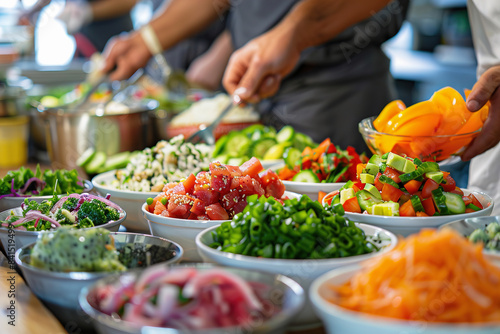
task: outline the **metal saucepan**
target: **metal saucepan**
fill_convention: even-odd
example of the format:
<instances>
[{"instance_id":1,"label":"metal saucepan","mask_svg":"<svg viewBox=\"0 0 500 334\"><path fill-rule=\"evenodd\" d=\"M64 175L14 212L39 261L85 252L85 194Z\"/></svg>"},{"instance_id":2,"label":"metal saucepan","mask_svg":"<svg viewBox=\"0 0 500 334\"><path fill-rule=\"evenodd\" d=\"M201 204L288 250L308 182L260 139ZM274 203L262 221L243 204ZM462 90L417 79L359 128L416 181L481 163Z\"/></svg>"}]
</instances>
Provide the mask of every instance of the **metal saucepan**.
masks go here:
<instances>
[{"instance_id":1,"label":"metal saucepan","mask_svg":"<svg viewBox=\"0 0 500 334\"><path fill-rule=\"evenodd\" d=\"M45 131L47 148L53 168L64 168L69 169L76 168L76 161L86 149L92 147L97 151L101 151L109 155L124 151L140 150L154 144L152 125L150 113L158 107L158 101L145 99L138 101L128 101L123 103L129 110L106 112L101 116L94 112L97 106L89 104L77 110L61 108L55 108L44 110L38 113L40 117L45 123Z\"/></svg>"}]
</instances>

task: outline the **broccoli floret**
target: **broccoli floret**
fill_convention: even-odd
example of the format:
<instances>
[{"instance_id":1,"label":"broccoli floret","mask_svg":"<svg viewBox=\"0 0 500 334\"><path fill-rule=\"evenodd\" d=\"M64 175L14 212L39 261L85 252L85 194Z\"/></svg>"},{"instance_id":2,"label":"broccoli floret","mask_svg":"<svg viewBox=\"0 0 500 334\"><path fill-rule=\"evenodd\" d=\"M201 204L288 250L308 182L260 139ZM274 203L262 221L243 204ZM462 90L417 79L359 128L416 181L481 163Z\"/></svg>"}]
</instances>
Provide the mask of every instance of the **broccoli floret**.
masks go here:
<instances>
[{"instance_id":1,"label":"broccoli floret","mask_svg":"<svg viewBox=\"0 0 500 334\"><path fill-rule=\"evenodd\" d=\"M71 211L75 210L78 204L79 199L77 198L70 197L63 203L62 208L67 210L71 212Z\"/></svg>"},{"instance_id":2,"label":"broccoli floret","mask_svg":"<svg viewBox=\"0 0 500 334\"><path fill-rule=\"evenodd\" d=\"M97 200L93 199L92 201L88 202L84 202L80 207L77 214L79 222L85 218L89 218L92 221L93 225L98 226L104 224L108 222L105 212L101 206L101 202Z\"/></svg>"},{"instance_id":3,"label":"broccoli floret","mask_svg":"<svg viewBox=\"0 0 500 334\"><path fill-rule=\"evenodd\" d=\"M86 217L83 219L78 221L77 228L81 229L84 228L94 227L93 221Z\"/></svg>"},{"instance_id":4,"label":"broccoli floret","mask_svg":"<svg viewBox=\"0 0 500 334\"><path fill-rule=\"evenodd\" d=\"M23 211L23 216L25 216L28 211L34 210L38 210L38 208L39 204L36 201L32 200L30 201L27 197L24 201L25 207Z\"/></svg>"},{"instance_id":5,"label":"broccoli floret","mask_svg":"<svg viewBox=\"0 0 500 334\"><path fill-rule=\"evenodd\" d=\"M486 244L487 243L489 239L487 234L486 234L484 230L480 229L475 229L469 237L469 240L474 243L478 243L481 242L484 244Z\"/></svg>"},{"instance_id":6,"label":"broccoli floret","mask_svg":"<svg viewBox=\"0 0 500 334\"><path fill-rule=\"evenodd\" d=\"M114 208L108 206L104 209L106 216L107 221L111 221L111 220L115 221L119 220L120 216L120 213Z\"/></svg>"},{"instance_id":7,"label":"broccoli floret","mask_svg":"<svg viewBox=\"0 0 500 334\"><path fill-rule=\"evenodd\" d=\"M489 224L488 225L486 228L486 232L488 235L490 239L492 239L494 238L496 234L500 232L500 224L497 223L497 222L493 222Z\"/></svg>"}]
</instances>

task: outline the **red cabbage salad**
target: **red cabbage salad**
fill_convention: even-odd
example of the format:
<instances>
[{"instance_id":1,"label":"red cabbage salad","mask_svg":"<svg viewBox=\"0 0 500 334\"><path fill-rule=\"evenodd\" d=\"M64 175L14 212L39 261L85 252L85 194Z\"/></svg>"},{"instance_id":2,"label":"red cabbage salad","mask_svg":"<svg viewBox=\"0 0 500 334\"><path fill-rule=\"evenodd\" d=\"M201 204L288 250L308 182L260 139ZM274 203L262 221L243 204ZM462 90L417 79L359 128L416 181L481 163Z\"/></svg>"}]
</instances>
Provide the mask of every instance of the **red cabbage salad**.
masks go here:
<instances>
[{"instance_id":1,"label":"red cabbage salad","mask_svg":"<svg viewBox=\"0 0 500 334\"><path fill-rule=\"evenodd\" d=\"M105 198L85 193L83 194L71 194L67 196L59 197L55 195L51 198L40 203L33 200L25 199L21 206L22 212L22 216L15 215L12 210L10 215L4 221L0 221L2 227L11 227L17 230L34 231L43 231L52 230L62 226L68 226L76 228L86 228L103 225L110 222L118 220L124 216L124 211L117 205L109 200L109 195Z\"/></svg>"},{"instance_id":2,"label":"red cabbage salad","mask_svg":"<svg viewBox=\"0 0 500 334\"><path fill-rule=\"evenodd\" d=\"M260 319L267 319L280 309L263 297L269 292L270 286L256 282L248 282L239 276L219 268L213 268L205 270L198 270L194 268L170 268L163 266L154 266L147 269L138 277L132 274L123 276L116 284L98 286L89 292L88 299L89 303L95 308L101 312L130 323L137 327L144 326L167 327L187 330L217 328L235 326L250 326L257 315Z\"/></svg>"},{"instance_id":3,"label":"red cabbage salad","mask_svg":"<svg viewBox=\"0 0 500 334\"><path fill-rule=\"evenodd\" d=\"M57 195L75 193L82 193L84 189L84 185L76 170L66 170L62 169L53 171L48 169L42 172L38 164L35 171L21 166L18 170L10 171L0 181L0 198L9 197L49 196L55 194Z\"/></svg>"}]
</instances>

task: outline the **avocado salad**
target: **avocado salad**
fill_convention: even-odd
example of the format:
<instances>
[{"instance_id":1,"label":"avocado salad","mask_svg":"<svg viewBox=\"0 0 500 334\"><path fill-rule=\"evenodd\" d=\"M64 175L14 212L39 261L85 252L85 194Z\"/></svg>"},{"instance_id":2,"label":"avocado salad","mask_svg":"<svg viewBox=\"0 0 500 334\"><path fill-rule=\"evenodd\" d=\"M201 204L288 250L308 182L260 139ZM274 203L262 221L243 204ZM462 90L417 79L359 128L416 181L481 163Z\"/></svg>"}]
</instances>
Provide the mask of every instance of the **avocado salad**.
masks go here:
<instances>
[{"instance_id":1,"label":"avocado salad","mask_svg":"<svg viewBox=\"0 0 500 334\"><path fill-rule=\"evenodd\" d=\"M0 221L2 227L11 227L18 230L35 231L46 231L55 229L62 226L69 226L77 229L86 228L103 225L112 221L116 221L124 216L124 211L118 206L105 198L84 193L85 194L72 194L59 198L56 194L51 198L40 203L33 200L26 199L21 206L22 211L22 215L17 215L12 211L5 221Z\"/></svg>"},{"instance_id":2,"label":"avocado salad","mask_svg":"<svg viewBox=\"0 0 500 334\"><path fill-rule=\"evenodd\" d=\"M158 142L154 147L144 149L143 151L135 155L125 169L117 170L115 174L116 179L106 185L114 189L144 192L157 192L161 191L164 185L169 182L177 182L187 177L192 173L196 175L199 171L208 171L211 160L213 148L205 144L193 144L185 141L184 136L180 135L167 141L163 140Z\"/></svg>"},{"instance_id":3,"label":"avocado salad","mask_svg":"<svg viewBox=\"0 0 500 334\"><path fill-rule=\"evenodd\" d=\"M41 234L37 240L30 254L30 264L35 267L51 271L64 272L91 272L114 271L124 271L128 268L120 262L118 252L115 247L113 238L108 230L101 228L82 230L78 230L72 229L68 226L64 226L54 231Z\"/></svg>"}]
</instances>

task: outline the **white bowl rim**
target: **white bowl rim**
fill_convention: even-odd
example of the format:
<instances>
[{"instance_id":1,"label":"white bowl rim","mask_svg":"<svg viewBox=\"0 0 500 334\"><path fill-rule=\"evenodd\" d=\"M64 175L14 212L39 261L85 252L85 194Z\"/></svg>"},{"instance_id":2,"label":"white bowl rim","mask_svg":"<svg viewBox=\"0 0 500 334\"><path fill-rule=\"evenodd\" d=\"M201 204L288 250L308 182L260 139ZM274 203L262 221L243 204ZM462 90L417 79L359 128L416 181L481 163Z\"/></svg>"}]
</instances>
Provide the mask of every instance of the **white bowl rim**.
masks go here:
<instances>
[{"instance_id":1,"label":"white bowl rim","mask_svg":"<svg viewBox=\"0 0 500 334\"><path fill-rule=\"evenodd\" d=\"M337 317L349 318L350 320L361 321L368 323L377 323L381 325L390 326L390 325L411 327L419 328L418 324L425 324L429 328L439 329L443 327L448 327L452 326L455 328L465 329L470 328L471 330L481 328L498 328L498 322L490 325L461 322L452 323L438 322L414 321L380 316L354 311L342 307L336 304L329 302L319 295L318 290L331 279L341 275L351 273L351 276L363 267L359 264L355 264L336 268L320 276L313 281L309 290L308 295L315 307L330 315L334 315Z\"/></svg>"},{"instance_id":2,"label":"white bowl rim","mask_svg":"<svg viewBox=\"0 0 500 334\"><path fill-rule=\"evenodd\" d=\"M281 261L287 265L298 265L306 261L324 264L328 264L333 262L340 265L345 262L349 263L355 260L363 261L375 256L388 252L396 247L398 240L397 236L393 233L385 229L372 225L361 223L354 223L365 232L367 228L377 230L381 233L385 233L390 239L390 244L386 247L376 252L339 258L315 259L282 259L257 257L226 252L214 249L203 243L200 239L206 234L208 234L220 226L220 224L206 229L197 234L195 241L198 248L215 256L219 256L236 261L247 262L254 262L252 263L272 266Z\"/></svg>"},{"instance_id":3,"label":"white bowl rim","mask_svg":"<svg viewBox=\"0 0 500 334\"><path fill-rule=\"evenodd\" d=\"M124 273L117 271L95 272L79 272L75 271L69 272L61 272L51 271L33 266L23 261L20 257L20 253L34 246L36 242L34 242L23 246L16 250L15 255L15 263L21 268L26 268L36 273L39 273L46 276L48 275L57 278L61 279L84 280L99 278L111 274ZM184 251L182 247L177 242L158 236L144 234L131 232L109 232L113 235L131 235L144 236L150 238L164 240L176 246L177 252L175 256L164 262L153 264L156 265L168 265L180 261L183 255ZM139 269L141 268L129 268L125 272L132 270Z\"/></svg>"}]
</instances>

